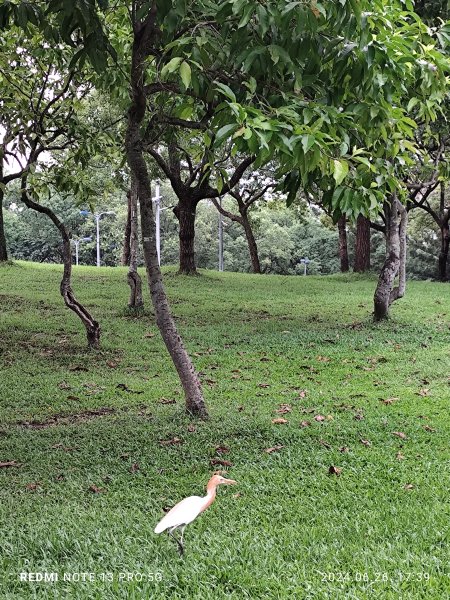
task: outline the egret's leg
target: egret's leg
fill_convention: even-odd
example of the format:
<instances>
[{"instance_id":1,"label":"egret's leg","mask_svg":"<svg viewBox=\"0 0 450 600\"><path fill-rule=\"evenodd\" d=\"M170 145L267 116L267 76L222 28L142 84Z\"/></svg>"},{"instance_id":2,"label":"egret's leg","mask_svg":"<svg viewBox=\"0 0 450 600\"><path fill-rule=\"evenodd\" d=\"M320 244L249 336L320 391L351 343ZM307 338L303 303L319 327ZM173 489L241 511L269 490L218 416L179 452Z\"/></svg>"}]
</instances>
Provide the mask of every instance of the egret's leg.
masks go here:
<instances>
[{"instance_id":1,"label":"egret's leg","mask_svg":"<svg viewBox=\"0 0 450 600\"><path fill-rule=\"evenodd\" d=\"M187 524L184 524L181 529L181 544L183 547L183 540L184 532L186 525Z\"/></svg>"},{"instance_id":2,"label":"egret's leg","mask_svg":"<svg viewBox=\"0 0 450 600\"><path fill-rule=\"evenodd\" d=\"M173 533L177 528L179 526L176 526L168 530L169 535L174 539L178 546L179 551L181 556L183 555L184 549L182 543L177 539Z\"/></svg>"}]
</instances>

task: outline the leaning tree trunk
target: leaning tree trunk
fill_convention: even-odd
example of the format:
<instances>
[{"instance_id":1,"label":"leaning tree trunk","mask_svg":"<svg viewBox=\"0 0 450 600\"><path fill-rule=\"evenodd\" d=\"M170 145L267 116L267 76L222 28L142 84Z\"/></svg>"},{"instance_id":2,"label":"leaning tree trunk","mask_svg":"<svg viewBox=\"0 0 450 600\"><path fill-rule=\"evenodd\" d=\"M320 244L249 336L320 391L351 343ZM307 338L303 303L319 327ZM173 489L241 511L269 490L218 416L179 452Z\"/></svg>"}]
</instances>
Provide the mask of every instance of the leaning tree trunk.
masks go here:
<instances>
[{"instance_id":1,"label":"leaning tree trunk","mask_svg":"<svg viewBox=\"0 0 450 600\"><path fill-rule=\"evenodd\" d=\"M404 296L406 284L406 240L407 212L405 207L394 197L391 204L385 203L386 227L386 258L380 274L374 297L374 317L377 322L388 317L390 305L396 300ZM398 274L398 286L394 288L394 281Z\"/></svg>"},{"instance_id":2,"label":"leaning tree trunk","mask_svg":"<svg viewBox=\"0 0 450 600\"><path fill-rule=\"evenodd\" d=\"M127 193L127 216L124 234L124 240L122 258L121 262L123 266L130 266L130 246L131 224L131 189Z\"/></svg>"},{"instance_id":3,"label":"leaning tree trunk","mask_svg":"<svg viewBox=\"0 0 450 600\"><path fill-rule=\"evenodd\" d=\"M98 322L94 320L90 313L81 303L77 301L71 287L72 258L69 233L66 227L51 209L41 205L30 198L26 190L26 180L22 180L22 194L21 199L27 207L48 216L60 232L63 244L63 266L64 264L63 276L60 286L60 291L66 305L71 310L78 316L85 326L88 343L89 348L99 348L100 342L100 327Z\"/></svg>"},{"instance_id":4,"label":"leaning tree trunk","mask_svg":"<svg viewBox=\"0 0 450 600\"><path fill-rule=\"evenodd\" d=\"M370 269L370 220L362 215L359 215L357 219L354 266L354 272L363 273Z\"/></svg>"},{"instance_id":5,"label":"leaning tree trunk","mask_svg":"<svg viewBox=\"0 0 450 600\"><path fill-rule=\"evenodd\" d=\"M0 188L0 263L8 260L5 232L4 231L3 208L3 198L4 194L3 189Z\"/></svg>"},{"instance_id":6,"label":"leaning tree trunk","mask_svg":"<svg viewBox=\"0 0 450 600\"><path fill-rule=\"evenodd\" d=\"M177 218L179 223L179 274L192 275L197 275L195 256L195 229L196 207L196 203L190 200L179 201L173 212Z\"/></svg>"},{"instance_id":7,"label":"leaning tree trunk","mask_svg":"<svg viewBox=\"0 0 450 600\"><path fill-rule=\"evenodd\" d=\"M151 44L155 31L152 19L148 18L143 25L135 26L131 71L131 89L132 101L128 115L128 122L125 143L128 163L137 183L140 208L144 256L149 287L158 327L175 366L185 393L186 409L188 413L206 418L207 412L203 398L200 381L189 356L177 331L174 319L171 314L158 260L156 241L156 229L152 206L152 197L150 180L142 149L140 130L146 111L146 99L144 89L144 80L145 60L151 48ZM152 11L156 10L155 5Z\"/></svg>"},{"instance_id":8,"label":"leaning tree trunk","mask_svg":"<svg viewBox=\"0 0 450 600\"><path fill-rule=\"evenodd\" d=\"M445 282L449 281L448 268L448 260L449 254L450 238L449 221L447 220L442 223L441 228L441 248L438 259L439 279L441 282Z\"/></svg>"},{"instance_id":9,"label":"leaning tree trunk","mask_svg":"<svg viewBox=\"0 0 450 600\"><path fill-rule=\"evenodd\" d=\"M261 274L261 267L259 258L257 245L247 213L241 214L242 220L241 222L244 229L248 245L249 253L251 261L253 273Z\"/></svg>"},{"instance_id":10,"label":"leaning tree trunk","mask_svg":"<svg viewBox=\"0 0 450 600\"><path fill-rule=\"evenodd\" d=\"M341 272L348 272L349 270L348 245L347 241L346 220L346 216L342 215L338 221L339 243L340 268Z\"/></svg>"},{"instance_id":11,"label":"leaning tree trunk","mask_svg":"<svg viewBox=\"0 0 450 600\"><path fill-rule=\"evenodd\" d=\"M138 225L138 197L136 181L132 174L132 181L130 193L130 231L129 242L130 252L129 271L127 276L127 280L130 287L130 293L129 308L139 309L143 307L142 288L142 281L137 269L138 255L139 232Z\"/></svg>"}]
</instances>

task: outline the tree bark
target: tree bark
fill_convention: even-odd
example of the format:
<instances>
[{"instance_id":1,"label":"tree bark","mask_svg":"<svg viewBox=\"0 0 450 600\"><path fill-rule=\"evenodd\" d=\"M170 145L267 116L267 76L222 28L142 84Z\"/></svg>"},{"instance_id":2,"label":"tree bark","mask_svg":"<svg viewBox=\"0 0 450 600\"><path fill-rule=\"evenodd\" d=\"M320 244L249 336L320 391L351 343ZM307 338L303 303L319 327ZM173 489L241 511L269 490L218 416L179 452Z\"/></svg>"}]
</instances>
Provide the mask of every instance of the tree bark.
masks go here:
<instances>
[{"instance_id":1,"label":"tree bark","mask_svg":"<svg viewBox=\"0 0 450 600\"><path fill-rule=\"evenodd\" d=\"M3 189L0 189L0 262L4 262L8 260L8 256L6 243L6 239L4 230L3 209L3 200L4 194Z\"/></svg>"},{"instance_id":2,"label":"tree bark","mask_svg":"<svg viewBox=\"0 0 450 600\"><path fill-rule=\"evenodd\" d=\"M130 228L129 237L129 271L127 276L127 280L130 287L130 293L129 308L139 309L143 307L142 286L142 281L137 269L138 257L139 230L138 227L138 192L135 177L132 175L132 180L131 189L129 195Z\"/></svg>"},{"instance_id":3,"label":"tree bark","mask_svg":"<svg viewBox=\"0 0 450 600\"><path fill-rule=\"evenodd\" d=\"M185 393L186 409L188 413L204 418L207 414L200 382L191 360L177 331L174 319L172 317L159 266L156 243L156 228L152 205L152 195L149 175L142 148L141 127L146 111L146 99L144 90L146 58L151 49L152 43L157 32L154 25L157 7L154 3L144 23L134 23L134 38L130 79L132 100L128 115L128 122L125 143L127 158L130 169L136 179L140 207L144 257L148 282L158 328L175 366Z\"/></svg>"},{"instance_id":4,"label":"tree bark","mask_svg":"<svg viewBox=\"0 0 450 600\"><path fill-rule=\"evenodd\" d=\"M127 206L128 204L127 213L127 218L125 228L124 237L124 241L122 257L122 262L121 260L123 266L130 266L130 246L131 224L131 189L127 193Z\"/></svg>"},{"instance_id":5,"label":"tree bark","mask_svg":"<svg viewBox=\"0 0 450 600\"><path fill-rule=\"evenodd\" d=\"M385 202L386 228L386 258L380 274L374 297L374 320L379 321L388 317L390 305L396 300L404 296L406 284L406 240L407 212L405 207L394 197L391 204ZM394 289L394 282L397 275L399 276L399 285Z\"/></svg>"},{"instance_id":6,"label":"tree bark","mask_svg":"<svg viewBox=\"0 0 450 600\"><path fill-rule=\"evenodd\" d=\"M90 313L81 303L77 301L71 287L72 259L70 240L70 234L63 222L61 222L54 212L49 208L41 205L30 198L26 190L26 180L22 180L22 194L21 199L27 207L48 216L60 232L62 238L63 268L63 276L60 286L60 292L67 307L75 313L80 319L85 327L89 347L95 349L99 348L101 330L98 322L94 320Z\"/></svg>"},{"instance_id":7,"label":"tree bark","mask_svg":"<svg viewBox=\"0 0 450 600\"><path fill-rule=\"evenodd\" d=\"M357 219L356 239L355 246L354 272L363 273L370 269L370 220L360 214Z\"/></svg>"},{"instance_id":8,"label":"tree bark","mask_svg":"<svg viewBox=\"0 0 450 600\"><path fill-rule=\"evenodd\" d=\"M173 211L179 222L179 274L192 275L197 275L195 256L195 230L196 204L190 200L181 201L181 199Z\"/></svg>"},{"instance_id":9,"label":"tree bark","mask_svg":"<svg viewBox=\"0 0 450 600\"><path fill-rule=\"evenodd\" d=\"M248 245L249 253L251 261L253 273L257 274L261 274L261 267L259 258L257 245L250 222L248 218L248 214L245 212L243 215L241 212L242 221L242 225L244 229Z\"/></svg>"},{"instance_id":10,"label":"tree bark","mask_svg":"<svg viewBox=\"0 0 450 600\"><path fill-rule=\"evenodd\" d=\"M438 259L438 277L441 282L445 282L449 281L448 266L448 260L450 240L449 222L450 220L450 209L445 206L446 197L445 190L445 183L441 181L440 188L440 196L439 217L438 221L440 229L441 241L441 248Z\"/></svg>"},{"instance_id":11,"label":"tree bark","mask_svg":"<svg viewBox=\"0 0 450 600\"><path fill-rule=\"evenodd\" d=\"M448 261L450 241L449 221L442 223L441 232L441 249L438 260L439 278L440 282L449 282L448 267Z\"/></svg>"},{"instance_id":12,"label":"tree bark","mask_svg":"<svg viewBox=\"0 0 450 600\"><path fill-rule=\"evenodd\" d=\"M348 245L347 241L346 220L346 216L342 215L338 220L339 242L340 269L342 273L350 271L349 270Z\"/></svg>"}]
</instances>

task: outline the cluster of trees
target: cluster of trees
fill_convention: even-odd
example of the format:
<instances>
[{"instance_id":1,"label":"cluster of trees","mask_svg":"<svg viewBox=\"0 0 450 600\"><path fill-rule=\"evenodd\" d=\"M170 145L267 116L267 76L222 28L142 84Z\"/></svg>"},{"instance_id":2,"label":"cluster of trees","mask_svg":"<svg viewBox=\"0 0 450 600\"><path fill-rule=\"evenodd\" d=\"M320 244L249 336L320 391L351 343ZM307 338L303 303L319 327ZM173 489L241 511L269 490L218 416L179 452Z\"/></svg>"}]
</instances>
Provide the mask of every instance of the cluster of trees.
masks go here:
<instances>
[{"instance_id":1,"label":"cluster of trees","mask_svg":"<svg viewBox=\"0 0 450 600\"><path fill-rule=\"evenodd\" d=\"M448 129L445 116L449 59L450 28L436 2L413 3L409 0L347 0L292 2L277 0L262 5L258 0L195 1L121 0L110 6L107 0L48 1L9 0L0 6L0 84L4 92L0 100L0 207L8 187L16 181L23 205L48 217L61 235L64 273L60 289L66 305L78 315L85 326L90 346L99 345L100 325L76 299L71 286L71 231L66 216L58 216L55 197L70 193L79 205L88 202L93 210L108 199L107 181L115 178L126 183L128 194L125 259L129 264L130 304L142 304L141 282L137 271L139 206L142 249L156 321L183 385L189 412L206 415L200 383L171 315L159 267L151 179L165 177L175 194L174 214L178 223L180 273L196 273L195 248L196 214L201 203L209 202L243 230L254 272L264 271L251 222L265 214L258 206L269 192L284 194L289 207L304 196L338 226L341 269L347 269L347 222L356 223L356 271L368 268L371 228L384 237L386 250L374 298L375 319L387 317L391 303L405 294L408 214L422 209L433 218L441 234L440 279L447 279L449 210L446 199ZM3 209L0 213L0 260L7 260ZM280 215L272 243L290 228L285 215ZM433 207L432 194L441 185L439 207ZM270 257L279 265L283 257ZM220 205L226 193L230 200Z\"/></svg>"},{"instance_id":2,"label":"cluster of trees","mask_svg":"<svg viewBox=\"0 0 450 600\"><path fill-rule=\"evenodd\" d=\"M253 207L250 213L249 223L254 237L259 268L262 273L290 275L303 275L304 267L300 261L303 256L309 258L307 273L313 275L325 275L352 270L356 272L379 272L384 262L384 236L380 231L358 227L358 223L345 223L347 242L346 260L343 265L339 255L339 228L318 206L308 206L306 200L287 207L284 200L272 198ZM19 191L12 189L5 197L5 230L9 255L17 259L58 263L63 262L61 238L58 231L46 217L21 205ZM440 280L440 249L439 229L429 211L412 211L408 229L407 273L409 278ZM113 211L113 215L103 218L100 223L101 264L108 266L128 265L129 259L124 241L127 237L127 190L118 188L108 196L108 203L97 205L98 212ZM82 214L73 197L55 196L52 200L53 210L68 226L72 234L72 258L75 259L75 242L79 239L78 255L80 264L95 265L97 260L95 222L93 216ZM243 224L228 217L235 207L232 198L224 198L222 204L225 214L222 218L223 223L224 271L255 272ZM212 202L204 202L199 206L196 217L195 258L198 268L219 269L218 212ZM178 221L170 208L176 204L176 198L166 182L162 187L162 210L160 216L161 240L161 261L163 265L177 265L179 261ZM429 199L434 211L439 208L440 194L435 194ZM137 264L142 267L144 263L138 243Z\"/></svg>"}]
</instances>

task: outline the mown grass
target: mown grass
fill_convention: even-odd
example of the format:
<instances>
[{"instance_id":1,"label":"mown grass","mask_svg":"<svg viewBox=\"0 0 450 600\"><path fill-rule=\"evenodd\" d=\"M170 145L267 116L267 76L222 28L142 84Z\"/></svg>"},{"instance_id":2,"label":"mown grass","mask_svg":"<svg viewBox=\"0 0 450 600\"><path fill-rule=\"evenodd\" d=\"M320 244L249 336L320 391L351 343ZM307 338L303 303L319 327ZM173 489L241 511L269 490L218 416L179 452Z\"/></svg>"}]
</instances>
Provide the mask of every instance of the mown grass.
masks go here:
<instances>
[{"instance_id":1,"label":"mown grass","mask_svg":"<svg viewBox=\"0 0 450 600\"><path fill-rule=\"evenodd\" d=\"M78 268L73 276L76 293L100 320L103 332L101 352L86 352L84 334L77 319L64 308L58 293L60 267L19 263L0 268L1 336L0 423L0 462L16 460L21 466L0 469L0 598L142 599L301 598L442 599L450 596L450 569L448 553L450 301L447 285L412 281L406 298L394 305L390 322L375 325L370 317L374 280L349 275L324 278L238 275L208 272L197 278L178 277L169 269L164 276L180 330L200 372L211 417L207 422L191 422L184 413L180 386L151 317L148 295L145 314L135 318L125 310L128 296L124 269ZM173 541L152 531L163 510L187 495L200 494L215 467L209 462L215 458L233 463L223 469L240 484L234 488L219 488L217 502L185 531L186 555L180 559ZM20 582L20 572L58 572L57 583ZM94 582L63 582L63 573L95 573ZM136 574L160 573L163 581L136 581ZM276 413L282 403L290 406L291 413ZM105 415L88 413L105 407L113 410ZM120 581L120 573L134 574L132 581ZM100 573L112 573L113 581L102 581ZM329 473L330 465L342 470L339 475ZM276 425L271 420L282 417L289 422ZM181 443L160 444L177 437Z\"/></svg>"}]
</instances>

